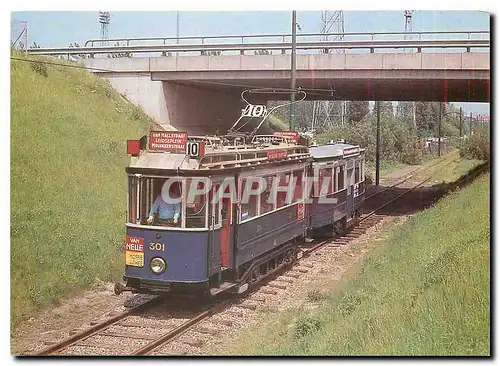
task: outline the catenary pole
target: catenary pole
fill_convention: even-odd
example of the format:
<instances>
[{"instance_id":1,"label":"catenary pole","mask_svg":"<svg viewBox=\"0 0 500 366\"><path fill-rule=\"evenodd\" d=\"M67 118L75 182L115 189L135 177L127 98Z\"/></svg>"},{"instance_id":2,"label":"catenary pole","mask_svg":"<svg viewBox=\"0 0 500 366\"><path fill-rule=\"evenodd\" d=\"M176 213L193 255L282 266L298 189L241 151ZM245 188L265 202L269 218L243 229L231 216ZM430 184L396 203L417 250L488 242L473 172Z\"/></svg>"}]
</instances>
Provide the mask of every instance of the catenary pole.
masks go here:
<instances>
[{"instance_id":1,"label":"catenary pole","mask_svg":"<svg viewBox=\"0 0 500 366\"><path fill-rule=\"evenodd\" d=\"M376 135L376 166L375 179L375 183L378 187L379 183L380 173L380 102L376 100L376 112L377 116Z\"/></svg>"},{"instance_id":2,"label":"catenary pole","mask_svg":"<svg viewBox=\"0 0 500 366\"><path fill-rule=\"evenodd\" d=\"M291 66L291 89L292 91L290 96L290 100L292 104L290 106L290 130L294 131L295 127L295 99L296 77L296 26L297 28L296 21L296 11L292 11L292 43Z\"/></svg>"}]
</instances>

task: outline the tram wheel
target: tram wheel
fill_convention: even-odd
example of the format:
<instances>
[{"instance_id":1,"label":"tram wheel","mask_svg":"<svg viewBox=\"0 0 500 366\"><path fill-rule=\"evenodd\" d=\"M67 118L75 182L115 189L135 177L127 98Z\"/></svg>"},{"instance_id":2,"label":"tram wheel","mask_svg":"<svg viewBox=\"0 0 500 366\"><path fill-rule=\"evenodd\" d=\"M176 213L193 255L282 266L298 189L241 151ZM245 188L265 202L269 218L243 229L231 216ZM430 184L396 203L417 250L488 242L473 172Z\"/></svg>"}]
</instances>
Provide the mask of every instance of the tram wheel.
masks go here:
<instances>
[{"instance_id":1,"label":"tram wheel","mask_svg":"<svg viewBox=\"0 0 500 366\"><path fill-rule=\"evenodd\" d=\"M259 266L252 271L251 279L251 283L255 283L259 280L261 276L260 270Z\"/></svg>"}]
</instances>

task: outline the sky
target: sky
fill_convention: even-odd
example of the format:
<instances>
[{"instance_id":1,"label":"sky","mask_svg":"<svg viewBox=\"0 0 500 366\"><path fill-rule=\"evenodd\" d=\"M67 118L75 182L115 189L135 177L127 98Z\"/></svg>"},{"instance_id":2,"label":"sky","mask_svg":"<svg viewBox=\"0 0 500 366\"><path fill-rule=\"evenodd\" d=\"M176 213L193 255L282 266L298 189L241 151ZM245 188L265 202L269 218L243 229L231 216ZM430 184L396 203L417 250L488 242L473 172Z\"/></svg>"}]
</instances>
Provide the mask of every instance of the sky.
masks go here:
<instances>
[{"instance_id":1,"label":"sky","mask_svg":"<svg viewBox=\"0 0 500 366\"><path fill-rule=\"evenodd\" d=\"M216 12L182 11L179 14L179 36L198 36L219 35L291 33L291 11L249 11ZM42 47L63 47L75 42L83 46L87 40L100 38L100 26L98 22L98 12L33 12L12 12L12 21L28 21L28 44L35 42ZM111 20L108 30L109 38L132 37L175 37L177 29L177 11L128 12L111 11ZM416 11L413 15L413 31L455 31L490 30L490 13L475 11ZM405 19L402 11L344 11L344 32L403 32L405 28ZM297 19L302 33L319 33L321 29L321 11L297 11ZM455 103L464 108L465 113L489 114L489 103ZM20 26L15 23L11 28L11 38L16 36Z\"/></svg>"}]
</instances>

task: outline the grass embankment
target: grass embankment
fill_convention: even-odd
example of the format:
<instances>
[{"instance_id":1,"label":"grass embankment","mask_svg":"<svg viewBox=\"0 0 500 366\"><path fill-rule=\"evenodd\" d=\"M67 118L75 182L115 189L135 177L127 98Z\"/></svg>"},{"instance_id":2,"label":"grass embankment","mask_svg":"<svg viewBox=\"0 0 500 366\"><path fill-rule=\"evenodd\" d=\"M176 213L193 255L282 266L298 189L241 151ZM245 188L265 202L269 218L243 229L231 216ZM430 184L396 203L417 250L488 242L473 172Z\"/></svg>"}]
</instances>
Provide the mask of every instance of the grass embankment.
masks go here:
<instances>
[{"instance_id":1,"label":"grass embankment","mask_svg":"<svg viewBox=\"0 0 500 366\"><path fill-rule=\"evenodd\" d=\"M437 174L431 179L428 185L432 185L436 182L452 182L456 180L469 171L473 168L482 163L484 161L473 159L472 160L461 158L460 155L459 150L455 150L450 153L444 156L440 159L445 159L449 162L445 165L439 164L436 167L438 170ZM423 171L414 176L414 180L417 181L425 179L428 175L429 171Z\"/></svg>"},{"instance_id":2,"label":"grass embankment","mask_svg":"<svg viewBox=\"0 0 500 366\"><path fill-rule=\"evenodd\" d=\"M431 210L414 215L405 224L392 226L387 239L383 241L355 267L350 275L345 277L336 288L325 295L310 294L308 301L317 304L317 309L295 309L281 314L269 316L261 328L248 330L235 343L229 353L264 355L490 355L489 331L490 327L490 277L489 176L484 176L465 189L445 197Z\"/></svg>"},{"instance_id":3,"label":"grass embankment","mask_svg":"<svg viewBox=\"0 0 500 366\"><path fill-rule=\"evenodd\" d=\"M122 258L120 250L123 241L126 204L126 183L124 169L128 162L125 139L138 138L145 134L150 120L140 109L129 103L106 82L83 70L71 68L12 60L11 65L11 311L13 325L42 307L93 283L96 277L104 281L118 278L122 270ZM14 54L19 59L25 56Z\"/></svg>"}]
</instances>

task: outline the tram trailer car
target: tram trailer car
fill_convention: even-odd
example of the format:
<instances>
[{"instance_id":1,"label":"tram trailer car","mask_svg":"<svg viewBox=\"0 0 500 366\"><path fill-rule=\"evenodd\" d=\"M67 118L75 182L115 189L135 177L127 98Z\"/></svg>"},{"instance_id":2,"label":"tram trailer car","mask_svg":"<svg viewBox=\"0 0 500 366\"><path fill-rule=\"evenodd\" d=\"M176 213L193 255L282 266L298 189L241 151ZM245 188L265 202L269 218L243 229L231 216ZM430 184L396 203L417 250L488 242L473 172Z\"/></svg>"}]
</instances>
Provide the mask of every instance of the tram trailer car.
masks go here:
<instances>
[{"instance_id":1,"label":"tram trailer car","mask_svg":"<svg viewBox=\"0 0 500 366\"><path fill-rule=\"evenodd\" d=\"M126 285L116 284L115 293L126 291L155 294L169 293L190 293L215 295L222 292L240 293L270 273L296 260L300 244L310 235L327 227L343 228L358 212L363 199L364 185L361 178L364 167L364 150L349 144L337 143L311 148L298 144L298 139L257 135L249 146L224 146L218 138L188 137L185 132L151 132L149 140L149 149L145 148L145 140L131 142L132 162L126 170L128 177L128 191L124 278ZM157 222L147 223L150 208L166 180L174 176L182 182L181 213L178 225L162 225ZM270 183L260 196L251 196L247 204L241 202L246 180L251 177L261 177L270 182L274 177L285 184L292 175L298 180L290 204L279 195L273 204L267 204ZM193 205L187 206L186 197L196 177L210 178L212 188L203 196L199 196ZM237 197L212 200L227 177L236 182ZM186 146L164 148L155 142L160 137L181 140ZM310 192L312 203L306 203L307 194L302 183L310 176L314 176L314 188ZM321 192L321 184L328 175L332 179L327 190ZM336 203L320 203L320 198L325 197L336 199Z\"/></svg>"},{"instance_id":2,"label":"tram trailer car","mask_svg":"<svg viewBox=\"0 0 500 366\"><path fill-rule=\"evenodd\" d=\"M310 153L313 158L310 174L314 176L314 188L311 194L312 202L309 206L309 228L310 236L321 235L333 229L334 233L339 234L346 230L348 226L353 225L361 213L361 207L364 201L365 185L365 149L341 141L334 142L321 146L310 147Z\"/></svg>"}]
</instances>

